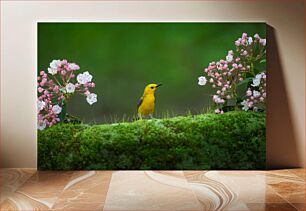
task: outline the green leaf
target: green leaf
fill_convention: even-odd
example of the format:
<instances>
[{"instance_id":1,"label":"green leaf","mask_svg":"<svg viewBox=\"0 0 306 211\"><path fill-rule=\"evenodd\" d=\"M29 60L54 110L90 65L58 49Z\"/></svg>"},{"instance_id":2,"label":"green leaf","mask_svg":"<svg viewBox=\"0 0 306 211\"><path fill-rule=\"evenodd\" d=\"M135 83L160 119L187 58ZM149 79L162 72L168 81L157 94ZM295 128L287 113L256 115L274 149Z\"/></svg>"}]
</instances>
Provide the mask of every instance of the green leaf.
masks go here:
<instances>
[{"instance_id":1,"label":"green leaf","mask_svg":"<svg viewBox=\"0 0 306 211\"><path fill-rule=\"evenodd\" d=\"M66 89L64 88L60 88L59 90L61 91L59 92L66 93Z\"/></svg>"},{"instance_id":2,"label":"green leaf","mask_svg":"<svg viewBox=\"0 0 306 211\"><path fill-rule=\"evenodd\" d=\"M243 98L244 97L248 87L248 83L253 79L251 78L247 78L237 84L237 95L241 98Z\"/></svg>"},{"instance_id":3,"label":"green leaf","mask_svg":"<svg viewBox=\"0 0 306 211\"><path fill-rule=\"evenodd\" d=\"M259 62L261 63L266 63L266 59L264 59Z\"/></svg>"},{"instance_id":4,"label":"green leaf","mask_svg":"<svg viewBox=\"0 0 306 211\"><path fill-rule=\"evenodd\" d=\"M67 111L67 105L64 101L61 106L62 108L62 110L60 114L59 115L60 120L61 122L65 119Z\"/></svg>"},{"instance_id":5,"label":"green leaf","mask_svg":"<svg viewBox=\"0 0 306 211\"><path fill-rule=\"evenodd\" d=\"M227 106L235 106L237 102L238 101L234 98L227 100Z\"/></svg>"},{"instance_id":6,"label":"green leaf","mask_svg":"<svg viewBox=\"0 0 306 211\"><path fill-rule=\"evenodd\" d=\"M242 86L243 86L249 82L250 81L252 81L252 78L250 77L247 78L241 81L237 84L237 87Z\"/></svg>"}]
</instances>

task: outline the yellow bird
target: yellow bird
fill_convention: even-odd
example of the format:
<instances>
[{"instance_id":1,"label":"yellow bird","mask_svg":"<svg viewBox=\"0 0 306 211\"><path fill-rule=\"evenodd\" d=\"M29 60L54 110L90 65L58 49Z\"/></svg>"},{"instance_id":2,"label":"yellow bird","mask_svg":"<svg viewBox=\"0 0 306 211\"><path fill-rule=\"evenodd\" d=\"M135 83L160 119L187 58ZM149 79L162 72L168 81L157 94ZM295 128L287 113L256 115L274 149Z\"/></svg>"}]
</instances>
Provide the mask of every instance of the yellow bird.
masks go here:
<instances>
[{"instance_id":1,"label":"yellow bird","mask_svg":"<svg viewBox=\"0 0 306 211\"><path fill-rule=\"evenodd\" d=\"M155 101L155 97L154 95L157 88L163 84L150 84L145 87L143 95L140 99L140 101L138 104L138 115L141 120L143 116L150 116L152 119L153 117Z\"/></svg>"}]
</instances>

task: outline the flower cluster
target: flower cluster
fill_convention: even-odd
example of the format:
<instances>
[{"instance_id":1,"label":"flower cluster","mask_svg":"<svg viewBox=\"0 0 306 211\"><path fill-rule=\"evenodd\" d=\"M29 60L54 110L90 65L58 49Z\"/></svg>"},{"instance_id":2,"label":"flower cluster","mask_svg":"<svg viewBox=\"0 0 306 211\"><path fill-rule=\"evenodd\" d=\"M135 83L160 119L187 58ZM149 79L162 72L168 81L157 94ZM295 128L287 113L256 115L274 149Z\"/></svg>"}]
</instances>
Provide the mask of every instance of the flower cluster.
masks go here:
<instances>
[{"instance_id":1,"label":"flower cluster","mask_svg":"<svg viewBox=\"0 0 306 211\"><path fill-rule=\"evenodd\" d=\"M200 76L198 79L198 84L202 86L206 84L208 80L215 92L212 96L212 100L216 106L215 113L224 113L223 108L228 105L229 99L233 102L238 102L239 97L237 93L237 88L244 80L248 80L250 76L255 76L254 62L261 60L265 57L266 50L265 49L266 44L266 40L261 38L256 33L253 37L249 37L246 33L243 33L241 38L240 38L235 41L236 51L229 50L224 61L224 58L216 62L214 61L209 63L208 67L204 69L204 71L208 78L207 80L205 76ZM253 86L259 86L261 80L266 75L258 74L263 76L261 78L255 77ZM255 91L255 95L257 94Z\"/></svg>"},{"instance_id":2,"label":"flower cluster","mask_svg":"<svg viewBox=\"0 0 306 211\"><path fill-rule=\"evenodd\" d=\"M235 85L244 79L242 73L248 70L251 67L244 67L239 57L234 58L234 54L233 51L229 51L226 57L226 60L221 59L220 61L214 62L209 63L208 67L204 69L204 73L205 72L209 78L209 82L216 91L212 98L213 102L220 108L216 110L216 113L223 113L222 109L222 105L226 103L226 101L235 97L236 95ZM199 85L206 85L200 82L204 80L208 80L203 76L199 78Z\"/></svg>"},{"instance_id":3,"label":"flower cluster","mask_svg":"<svg viewBox=\"0 0 306 211\"><path fill-rule=\"evenodd\" d=\"M266 39L260 38L261 37L257 34L256 33L253 37L249 36L245 33L243 33L241 38L239 38L235 41L236 51L244 62L244 64L249 63L251 64L258 60L263 58L265 56L266 50L265 45L266 47Z\"/></svg>"},{"instance_id":4,"label":"flower cluster","mask_svg":"<svg viewBox=\"0 0 306 211\"><path fill-rule=\"evenodd\" d=\"M264 108L266 101L266 73L264 72L261 73L256 75L254 79L253 77L253 83L251 84L252 88L249 87L247 91L246 92L246 99L241 102L242 107L243 105L242 109L246 111L250 109L253 109L255 112L256 110Z\"/></svg>"},{"instance_id":5,"label":"flower cluster","mask_svg":"<svg viewBox=\"0 0 306 211\"><path fill-rule=\"evenodd\" d=\"M66 60L53 60L50 64L48 69L48 73L41 71L37 79L37 87L38 95L37 104L38 126L39 131L44 129L44 128L52 126L60 121L59 114L62 113L63 108L62 107L66 104L68 99L76 92L85 95L87 102L91 105L97 101L97 94L89 92L91 88L95 87L95 85L92 81L92 76L87 72L81 73L76 76L76 72L81 68L77 64L73 63L70 63Z\"/></svg>"}]
</instances>

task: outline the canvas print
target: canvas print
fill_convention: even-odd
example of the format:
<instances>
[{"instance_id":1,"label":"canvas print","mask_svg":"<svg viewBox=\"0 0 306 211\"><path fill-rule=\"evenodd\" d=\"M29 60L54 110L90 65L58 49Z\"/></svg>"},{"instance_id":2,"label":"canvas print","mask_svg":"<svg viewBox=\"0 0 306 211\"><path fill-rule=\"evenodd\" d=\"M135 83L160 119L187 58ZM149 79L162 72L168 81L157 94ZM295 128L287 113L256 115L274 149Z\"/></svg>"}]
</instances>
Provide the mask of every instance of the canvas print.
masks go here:
<instances>
[{"instance_id":1,"label":"canvas print","mask_svg":"<svg viewBox=\"0 0 306 211\"><path fill-rule=\"evenodd\" d=\"M266 161L266 104L267 92L266 47L266 23L49 23L39 22L38 26L37 116L38 168L42 170L82 170L87 169L110 170L157 170L166 169L170 170L189 169L264 169Z\"/></svg>"}]
</instances>

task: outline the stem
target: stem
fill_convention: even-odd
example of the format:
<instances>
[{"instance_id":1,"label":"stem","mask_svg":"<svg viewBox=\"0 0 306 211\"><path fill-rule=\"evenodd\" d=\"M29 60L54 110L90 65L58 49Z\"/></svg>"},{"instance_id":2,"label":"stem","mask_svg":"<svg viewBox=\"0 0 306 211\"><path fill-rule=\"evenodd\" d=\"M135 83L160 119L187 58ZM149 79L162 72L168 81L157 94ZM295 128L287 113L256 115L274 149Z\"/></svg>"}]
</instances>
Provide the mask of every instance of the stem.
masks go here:
<instances>
[{"instance_id":1,"label":"stem","mask_svg":"<svg viewBox=\"0 0 306 211\"><path fill-rule=\"evenodd\" d=\"M65 80L63 75L61 75L61 78L63 82L63 86L64 86L68 83L65 83Z\"/></svg>"},{"instance_id":2,"label":"stem","mask_svg":"<svg viewBox=\"0 0 306 211\"><path fill-rule=\"evenodd\" d=\"M251 62L251 69L250 67L251 72L250 73L254 76L255 76L254 69L254 64L255 63Z\"/></svg>"},{"instance_id":3,"label":"stem","mask_svg":"<svg viewBox=\"0 0 306 211\"><path fill-rule=\"evenodd\" d=\"M58 84L59 86L63 87L59 81L57 80L56 76L53 76L53 77Z\"/></svg>"},{"instance_id":4,"label":"stem","mask_svg":"<svg viewBox=\"0 0 306 211\"><path fill-rule=\"evenodd\" d=\"M73 71L71 69L70 74L68 78L67 82L68 84L71 78L72 73Z\"/></svg>"}]
</instances>

